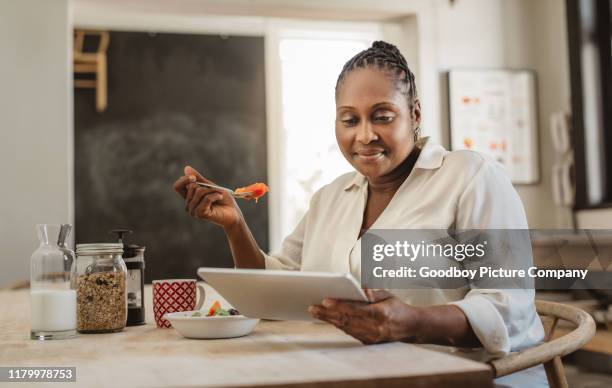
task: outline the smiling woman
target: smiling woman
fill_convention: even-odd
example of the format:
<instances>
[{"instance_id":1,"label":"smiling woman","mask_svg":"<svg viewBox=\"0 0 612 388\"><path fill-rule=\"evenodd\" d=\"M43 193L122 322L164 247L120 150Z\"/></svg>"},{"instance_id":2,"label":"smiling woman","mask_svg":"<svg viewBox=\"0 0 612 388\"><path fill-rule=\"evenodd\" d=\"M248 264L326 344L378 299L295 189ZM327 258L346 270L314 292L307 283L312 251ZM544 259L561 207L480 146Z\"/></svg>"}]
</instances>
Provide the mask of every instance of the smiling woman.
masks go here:
<instances>
[{"instance_id":1,"label":"smiling woman","mask_svg":"<svg viewBox=\"0 0 612 388\"><path fill-rule=\"evenodd\" d=\"M393 167L401 164L412 150L416 139L415 133L420 121L420 105L418 100L408 105L404 96L398 92L389 95L388 90L394 90L394 81L386 73L367 69L361 69L349 74L345 88L341 87L337 94L337 103L336 138L344 156L358 171L365 175L381 176L390 171ZM372 100L381 101L372 105ZM384 146L391 143L394 147Z\"/></svg>"},{"instance_id":2,"label":"smiling woman","mask_svg":"<svg viewBox=\"0 0 612 388\"><path fill-rule=\"evenodd\" d=\"M404 58L395 46L379 41L351 58L343 68L336 85L336 138L343 155L355 170L339 177L313 194L308 211L292 233L284 240L280 252L269 255L260 250L236 202L226 193L199 187L192 181L208 181L195 170L188 168L175 184L175 190L186 200L186 208L192 216L211 221L223 227L229 242L236 267L351 273L361 279L361 235L369 229L528 229L522 204L507 175L499 164L475 152L465 151L450 152L426 138L420 138L421 107L416 92L414 77ZM440 344L476 348L483 360L504 355L514 350L533 346L543 340L544 330L535 310L533 289L500 290L479 288L466 282L465 287L454 289L387 290L366 290L370 303L326 299L309 309L311 315L332 324L365 343L399 341ZM503 383L508 386L547 386L544 370L540 367L534 370L505 377Z\"/></svg>"}]
</instances>

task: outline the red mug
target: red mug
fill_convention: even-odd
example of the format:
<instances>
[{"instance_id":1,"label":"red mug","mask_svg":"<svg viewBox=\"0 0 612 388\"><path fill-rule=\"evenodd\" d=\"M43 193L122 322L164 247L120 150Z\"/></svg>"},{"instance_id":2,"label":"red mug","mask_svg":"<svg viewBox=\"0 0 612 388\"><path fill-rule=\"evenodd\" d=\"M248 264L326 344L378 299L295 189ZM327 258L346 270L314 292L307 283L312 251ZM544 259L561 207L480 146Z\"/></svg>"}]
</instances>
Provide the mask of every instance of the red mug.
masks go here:
<instances>
[{"instance_id":1,"label":"red mug","mask_svg":"<svg viewBox=\"0 0 612 388\"><path fill-rule=\"evenodd\" d=\"M203 286L197 284L195 279L164 279L162 280L153 280L153 310L156 323L158 328L171 328L171 323L162 317L167 313L198 310L202 307L205 298L205 291ZM196 295L196 288L200 290L200 297L198 302Z\"/></svg>"}]
</instances>

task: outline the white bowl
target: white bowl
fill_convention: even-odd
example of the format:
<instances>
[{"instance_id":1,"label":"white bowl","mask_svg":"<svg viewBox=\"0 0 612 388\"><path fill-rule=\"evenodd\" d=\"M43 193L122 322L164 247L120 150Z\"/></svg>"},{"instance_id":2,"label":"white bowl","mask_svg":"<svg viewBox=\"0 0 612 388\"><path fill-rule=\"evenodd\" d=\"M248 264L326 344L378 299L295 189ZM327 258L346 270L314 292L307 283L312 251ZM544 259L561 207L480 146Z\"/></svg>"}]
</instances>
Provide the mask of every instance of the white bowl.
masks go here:
<instances>
[{"instance_id":1,"label":"white bowl","mask_svg":"<svg viewBox=\"0 0 612 388\"><path fill-rule=\"evenodd\" d=\"M191 316L197 311L185 311L165 314L164 318L170 321L173 328L186 338L199 339L212 339L231 338L245 336L251 333L259 321L259 319L249 318L242 315L226 316L214 316L210 317L202 316ZM205 314L204 310L198 312Z\"/></svg>"}]
</instances>

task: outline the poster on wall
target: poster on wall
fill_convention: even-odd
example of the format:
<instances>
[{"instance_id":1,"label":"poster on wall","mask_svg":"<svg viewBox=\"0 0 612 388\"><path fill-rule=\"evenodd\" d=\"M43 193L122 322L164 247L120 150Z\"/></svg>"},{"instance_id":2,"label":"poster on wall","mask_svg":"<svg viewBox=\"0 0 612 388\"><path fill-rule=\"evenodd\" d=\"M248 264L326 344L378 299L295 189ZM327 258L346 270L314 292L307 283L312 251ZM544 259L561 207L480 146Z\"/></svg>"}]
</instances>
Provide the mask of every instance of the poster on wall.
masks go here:
<instances>
[{"instance_id":1,"label":"poster on wall","mask_svg":"<svg viewBox=\"0 0 612 388\"><path fill-rule=\"evenodd\" d=\"M451 70L448 74L450 125L450 143L452 150L473 150L490 156L499 162L508 170L514 184L527 184L538 183L540 176L537 137L537 124L535 82L535 75L532 71L522 70Z\"/></svg>"}]
</instances>

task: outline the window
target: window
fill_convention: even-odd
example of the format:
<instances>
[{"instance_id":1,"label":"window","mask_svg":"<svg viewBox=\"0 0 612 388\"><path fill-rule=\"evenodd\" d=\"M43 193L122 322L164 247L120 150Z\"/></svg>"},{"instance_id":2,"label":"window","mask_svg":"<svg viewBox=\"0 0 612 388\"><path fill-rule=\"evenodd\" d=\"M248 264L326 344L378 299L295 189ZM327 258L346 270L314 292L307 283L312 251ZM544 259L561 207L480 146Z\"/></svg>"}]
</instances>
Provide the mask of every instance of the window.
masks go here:
<instances>
[{"instance_id":1,"label":"window","mask_svg":"<svg viewBox=\"0 0 612 388\"><path fill-rule=\"evenodd\" d=\"M309 31L281 30L278 36L277 47L280 94L279 127L276 133L278 137L276 145L277 163L281 164L276 170L277 195L270 205L279 211L275 216L272 209L271 224L278 223L277 227L271 227L271 249L279 248L281 240L291 232L308 209L310 199L316 191L342 174L351 171L352 167L343 157L337 145L335 134L335 85L339 74L346 61L360 51L369 47L372 41L379 37L375 27L365 31ZM275 174L274 168L270 174Z\"/></svg>"}]
</instances>

